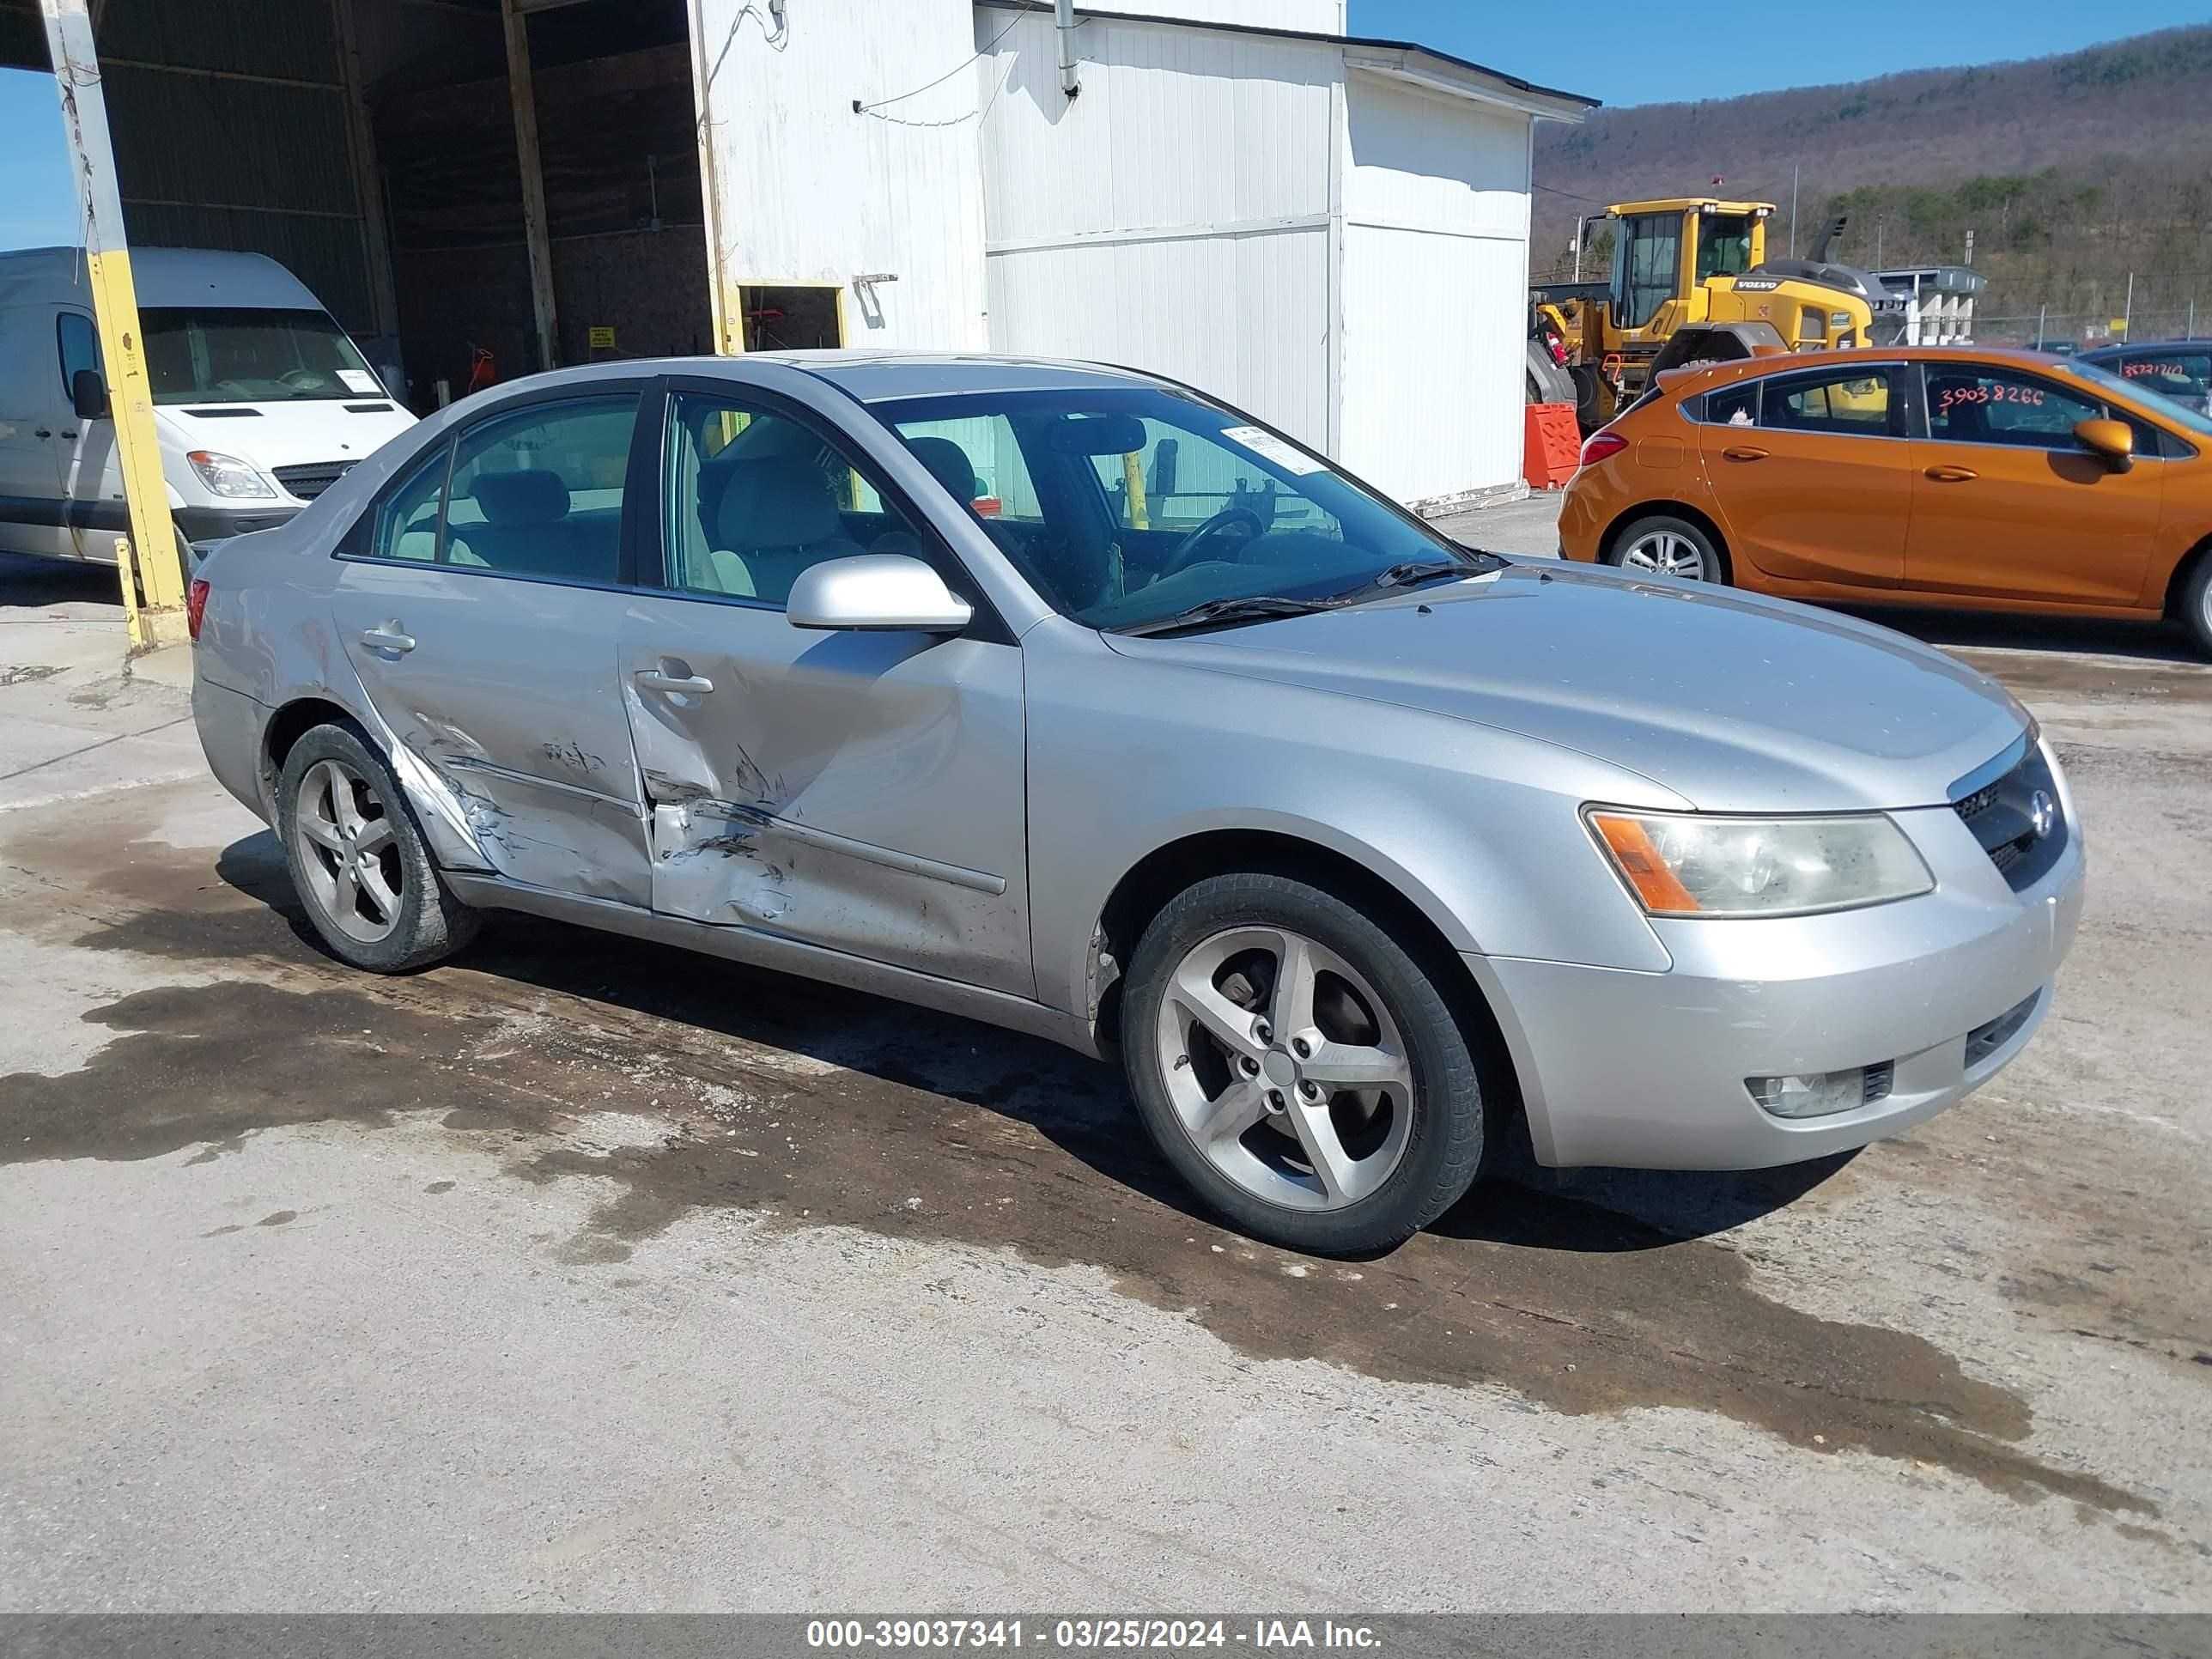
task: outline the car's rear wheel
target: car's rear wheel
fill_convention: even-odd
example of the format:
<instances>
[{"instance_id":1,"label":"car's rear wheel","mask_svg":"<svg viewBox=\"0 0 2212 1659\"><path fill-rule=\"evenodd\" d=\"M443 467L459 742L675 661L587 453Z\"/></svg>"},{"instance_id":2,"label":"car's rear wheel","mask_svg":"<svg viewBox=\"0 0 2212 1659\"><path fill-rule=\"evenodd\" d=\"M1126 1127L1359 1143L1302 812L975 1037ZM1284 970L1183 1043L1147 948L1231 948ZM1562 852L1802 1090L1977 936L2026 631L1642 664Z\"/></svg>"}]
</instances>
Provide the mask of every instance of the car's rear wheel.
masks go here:
<instances>
[{"instance_id":1,"label":"car's rear wheel","mask_svg":"<svg viewBox=\"0 0 2212 1659\"><path fill-rule=\"evenodd\" d=\"M2195 568L2182 588L2180 613L2200 653L2212 658L2212 550L2199 556Z\"/></svg>"},{"instance_id":2,"label":"car's rear wheel","mask_svg":"<svg viewBox=\"0 0 2212 1659\"><path fill-rule=\"evenodd\" d=\"M287 753L277 787L281 835L293 881L319 933L334 953L354 966L384 973L400 973L426 966L460 949L475 933L478 917L447 889L390 769L374 749L348 726L325 723L302 734Z\"/></svg>"},{"instance_id":3,"label":"car's rear wheel","mask_svg":"<svg viewBox=\"0 0 2212 1659\"><path fill-rule=\"evenodd\" d=\"M1607 562L1630 572L1718 583L1727 581L1726 568L1720 550L1709 533L1688 520L1671 516L1654 515L1639 520L1625 527L1615 538L1607 555Z\"/></svg>"},{"instance_id":4,"label":"car's rear wheel","mask_svg":"<svg viewBox=\"0 0 2212 1659\"><path fill-rule=\"evenodd\" d=\"M1281 875L1243 873L1202 880L1172 900L1147 928L1133 960L1121 1024L1124 1062L1140 1115L1163 1153L1200 1196L1244 1231L1275 1244L1327 1255L1392 1248L1443 1212L1473 1184L1485 1148L1485 1103L1475 1058L1449 1000L1421 963L1393 933L1321 889Z\"/></svg>"}]
</instances>

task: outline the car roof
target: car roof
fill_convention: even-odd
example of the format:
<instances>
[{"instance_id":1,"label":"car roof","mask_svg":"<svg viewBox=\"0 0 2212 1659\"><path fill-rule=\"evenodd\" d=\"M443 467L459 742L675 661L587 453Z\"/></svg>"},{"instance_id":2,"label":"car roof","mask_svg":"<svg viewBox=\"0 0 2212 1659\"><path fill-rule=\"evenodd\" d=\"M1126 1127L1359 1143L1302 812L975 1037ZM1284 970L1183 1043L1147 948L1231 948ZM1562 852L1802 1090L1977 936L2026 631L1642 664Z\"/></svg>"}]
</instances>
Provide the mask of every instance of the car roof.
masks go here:
<instances>
[{"instance_id":1,"label":"car roof","mask_svg":"<svg viewBox=\"0 0 2212 1659\"><path fill-rule=\"evenodd\" d=\"M1173 384L1139 371L1101 364L1004 356L875 349L868 349L763 351L732 355L620 359L569 366L498 383L501 393L535 386L547 389L656 374L690 374L745 381L748 366L770 365L805 374L866 404L963 393L1082 389L1131 389Z\"/></svg>"},{"instance_id":2,"label":"car roof","mask_svg":"<svg viewBox=\"0 0 2212 1659\"><path fill-rule=\"evenodd\" d=\"M2148 352L2192 350L2201 352L2212 350L2212 339L2197 337L2156 340L2119 342L2100 346L2074 354L2090 361L2099 361L2123 355Z\"/></svg>"},{"instance_id":3,"label":"car roof","mask_svg":"<svg viewBox=\"0 0 2212 1659\"><path fill-rule=\"evenodd\" d=\"M2071 359L2023 347L1902 345L1893 347L1850 348L1766 355L1722 363L1700 365L1667 374L1662 382L1663 393L1671 398L1747 378L1819 368L1832 365L1959 362L2016 368L2035 373L2064 372Z\"/></svg>"}]
</instances>

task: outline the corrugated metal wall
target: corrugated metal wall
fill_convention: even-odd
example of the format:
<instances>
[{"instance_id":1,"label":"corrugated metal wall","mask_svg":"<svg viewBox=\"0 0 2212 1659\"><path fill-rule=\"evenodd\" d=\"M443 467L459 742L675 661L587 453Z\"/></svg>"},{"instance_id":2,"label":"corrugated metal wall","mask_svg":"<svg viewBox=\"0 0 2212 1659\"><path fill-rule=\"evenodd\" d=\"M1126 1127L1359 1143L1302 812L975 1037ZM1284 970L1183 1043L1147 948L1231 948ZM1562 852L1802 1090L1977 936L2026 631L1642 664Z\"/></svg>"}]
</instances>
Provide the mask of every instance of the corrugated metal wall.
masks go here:
<instances>
[{"instance_id":1,"label":"corrugated metal wall","mask_svg":"<svg viewBox=\"0 0 2212 1659\"><path fill-rule=\"evenodd\" d=\"M1420 502L1510 483L1520 476L1529 202L1527 117L1354 70L1347 79L1343 161L1344 241L1342 379L1344 453L1347 464L1401 501Z\"/></svg>"},{"instance_id":2,"label":"corrugated metal wall","mask_svg":"<svg viewBox=\"0 0 2212 1659\"><path fill-rule=\"evenodd\" d=\"M735 314L738 284L823 283L842 289L848 344L975 349L985 344L981 179L975 140L978 106L987 90L979 72L969 0L816 0L787 8L788 30L773 39L765 7L739 0L702 0L704 30L694 50L705 75L717 210L712 216L726 319ZM856 290L855 276L894 276L896 280Z\"/></svg>"},{"instance_id":3,"label":"corrugated metal wall","mask_svg":"<svg viewBox=\"0 0 2212 1659\"><path fill-rule=\"evenodd\" d=\"M352 168L347 100L336 16L329 0L108 0L100 15L98 40L127 233L138 244L229 248L269 253L300 276L349 329L365 333L374 328L368 250Z\"/></svg>"},{"instance_id":4,"label":"corrugated metal wall","mask_svg":"<svg viewBox=\"0 0 2212 1659\"><path fill-rule=\"evenodd\" d=\"M1071 104L1060 94L1052 19L981 7L975 13L979 46L1003 34L985 64L995 91L982 131L993 346L1008 351L1091 358L1154 368L1222 396L1319 447L1329 441L1330 200L1331 102L1340 58L1330 46L1093 17L1081 25L1082 95Z\"/></svg>"}]
</instances>

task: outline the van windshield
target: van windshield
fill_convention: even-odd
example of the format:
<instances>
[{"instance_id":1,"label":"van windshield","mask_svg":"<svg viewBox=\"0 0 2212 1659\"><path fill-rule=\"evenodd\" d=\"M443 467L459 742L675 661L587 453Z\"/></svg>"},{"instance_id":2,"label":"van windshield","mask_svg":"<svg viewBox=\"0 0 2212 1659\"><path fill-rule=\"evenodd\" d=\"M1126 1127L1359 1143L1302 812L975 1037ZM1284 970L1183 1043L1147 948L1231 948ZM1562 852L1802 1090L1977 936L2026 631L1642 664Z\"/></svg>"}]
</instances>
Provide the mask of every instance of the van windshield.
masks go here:
<instances>
[{"instance_id":1,"label":"van windshield","mask_svg":"<svg viewBox=\"0 0 2212 1659\"><path fill-rule=\"evenodd\" d=\"M149 308L141 312L148 364L155 404L271 402L385 396L384 390L350 339L329 314L315 309L219 308Z\"/></svg>"}]
</instances>

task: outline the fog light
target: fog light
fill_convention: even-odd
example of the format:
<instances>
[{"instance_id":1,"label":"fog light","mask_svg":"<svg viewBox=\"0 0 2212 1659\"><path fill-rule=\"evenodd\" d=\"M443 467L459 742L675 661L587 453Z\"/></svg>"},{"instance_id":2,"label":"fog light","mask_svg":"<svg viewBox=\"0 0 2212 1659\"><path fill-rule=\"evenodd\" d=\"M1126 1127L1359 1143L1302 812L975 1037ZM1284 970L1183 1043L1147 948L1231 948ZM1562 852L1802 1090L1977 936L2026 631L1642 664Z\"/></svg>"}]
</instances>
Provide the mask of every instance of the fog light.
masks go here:
<instances>
[{"instance_id":1,"label":"fog light","mask_svg":"<svg viewBox=\"0 0 2212 1659\"><path fill-rule=\"evenodd\" d=\"M1887 1062L1878 1066L1852 1068L1823 1073L1747 1078L1745 1086L1761 1108L1775 1116L1795 1119L1811 1118L1848 1110L1887 1097L1893 1077L1893 1065Z\"/></svg>"}]
</instances>

